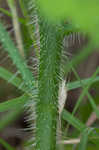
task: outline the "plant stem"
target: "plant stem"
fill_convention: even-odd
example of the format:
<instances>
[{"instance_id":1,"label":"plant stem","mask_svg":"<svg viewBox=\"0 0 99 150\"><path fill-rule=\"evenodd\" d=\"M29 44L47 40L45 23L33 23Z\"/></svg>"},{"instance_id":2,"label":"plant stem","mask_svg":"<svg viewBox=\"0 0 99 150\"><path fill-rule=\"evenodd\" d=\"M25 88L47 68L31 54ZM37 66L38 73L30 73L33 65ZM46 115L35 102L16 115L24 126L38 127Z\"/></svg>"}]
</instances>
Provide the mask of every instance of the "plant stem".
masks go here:
<instances>
[{"instance_id":1,"label":"plant stem","mask_svg":"<svg viewBox=\"0 0 99 150\"><path fill-rule=\"evenodd\" d=\"M15 2L12 0L8 0L8 4L10 8L12 14L13 28L14 26L15 35L17 43L18 48L21 55L24 57L24 50L22 41L20 27L18 21L19 23L17 13L15 5Z\"/></svg>"},{"instance_id":2,"label":"plant stem","mask_svg":"<svg viewBox=\"0 0 99 150\"><path fill-rule=\"evenodd\" d=\"M41 45L40 53L40 57L39 76L38 86L39 90L39 98L37 102L37 106L36 110L37 110L36 130L36 150L55 150L56 148L56 131L57 127L58 107L58 101L59 81L60 68L61 52L61 42L62 40L59 28L57 26L50 23L47 20L43 19L40 23L40 34L41 38L40 41Z\"/></svg>"}]
</instances>

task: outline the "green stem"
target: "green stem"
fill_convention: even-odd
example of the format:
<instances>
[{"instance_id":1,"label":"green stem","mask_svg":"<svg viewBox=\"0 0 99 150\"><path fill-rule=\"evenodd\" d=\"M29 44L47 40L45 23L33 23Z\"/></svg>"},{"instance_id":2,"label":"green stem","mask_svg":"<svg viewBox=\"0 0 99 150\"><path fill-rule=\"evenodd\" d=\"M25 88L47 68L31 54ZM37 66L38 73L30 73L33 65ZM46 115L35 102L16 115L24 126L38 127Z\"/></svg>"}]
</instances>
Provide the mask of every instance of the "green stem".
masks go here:
<instances>
[{"instance_id":1,"label":"green stem","mask_svg":"<svg viewBox=\"0 0 99 150\"><path fill-rule=\"evenodd\" d=\"M39 92L39 98L37 102L37 106L36 109L37 113L36 128L36 150L55 150L56 148L56 134L58 110L58 100L59 80L60 69L61 55L61 43L62 39L59 28L55 25L50 24L47 20L43 19L41 23L40 24L40 35L41 37L40 42L41 46L40 53L40 57L39 76L38 84Z\"/></svg>"}]
</instances>

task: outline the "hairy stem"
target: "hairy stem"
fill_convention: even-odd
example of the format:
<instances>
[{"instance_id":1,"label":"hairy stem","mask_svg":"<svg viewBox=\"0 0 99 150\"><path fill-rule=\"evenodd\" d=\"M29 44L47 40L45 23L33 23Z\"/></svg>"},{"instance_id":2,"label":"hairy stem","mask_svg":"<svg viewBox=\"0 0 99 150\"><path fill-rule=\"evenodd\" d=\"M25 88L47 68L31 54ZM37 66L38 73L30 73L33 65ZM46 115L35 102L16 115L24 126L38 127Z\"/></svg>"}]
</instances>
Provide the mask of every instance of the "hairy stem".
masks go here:
<instances>
[{"instance_id":1,"label":"hairy stem","mask_svg":"<svg viewBox=\"0 0 99 150\"><path fill-rule=\"evenodd\" d=\"M60 71L61 51L61 40L62 38L60 32L60 28L48 22L47 20L43 19L40 23L40 41L41 45L40 50L40 56L39 75L38 85L39 91L39 98L37 102L36 109L37 113L36 128L36 150L55 150L56 148L56 136L58 109L58 101L59 81Z\"/></svg>"}]
</instances>

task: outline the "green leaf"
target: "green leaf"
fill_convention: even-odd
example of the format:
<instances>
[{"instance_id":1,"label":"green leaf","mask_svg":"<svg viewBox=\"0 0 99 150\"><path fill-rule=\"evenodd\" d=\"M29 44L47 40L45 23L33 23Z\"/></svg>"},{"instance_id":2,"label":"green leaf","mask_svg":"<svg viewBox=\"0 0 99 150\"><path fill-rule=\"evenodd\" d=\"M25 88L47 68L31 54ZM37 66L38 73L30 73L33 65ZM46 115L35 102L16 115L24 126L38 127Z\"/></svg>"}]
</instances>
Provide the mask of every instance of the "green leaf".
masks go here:
<instances>
[{"instance_id":1,"label":"green leaf","mask_svg":"<svg viewBox=\"0 0 99 150\"><path fill-rule=\"evenodd\" d=\"M84 30L91 33L92 37L95 42L95 39L98 45L98 43L99 35L97 34L98 30L99 22L98 16L99 18L99 1L97 0L92 1L88 0L70 0L38 0L39 9L41 10L41 14L47 18L51 21L57 22L58 21L70 18L72 18L72 22L75 24L79 24L80 27Z\"/></svg>"},{"instance_id":2,"label":"green leaf","mask_svg":"<svg viewBox=\"0 0 99 150\"><path fill-rule=\"evenodd\" d=\"M1 12L6 15L10 17L12 17L12 14L7 10L3 8L0 8L0 12ZM23 24L26 24L25 19L21 18L19 18L19 22Z\"/></svg>"},{"instance_id":3,"label":"green leaf","mask_svg":"<svg viewBox=\"0 0 99 150\"><path fill-rule=\"evenodd\" d=\"M15 46L9 35L6 31L2 24L0 22L0 40L2 43L2 45L4 48L9 54L12 59L14 64L16 65L20 72L22 76L24 81L25 81L25 85L29 88L27 90L29 89L31 91L34 89L36 84L35 85L35 80L32 74L29 70L25 61L21 56L18 50Z\"/></svg>"},{"instance_id":4,"label":"green leaf","mask_svg":"<svg viewBox=\"0 0 99 150\"><path fill-rule=\"evenodd\" d=\"M9 100L5 102L0 103L0 112L2 112L10 110L14 110L17 109L15 108L20 109L21 106L22 108L27 101L28 101L29 97L30 96L24 95L23 96L13 99Z\"/></svg>"},{"instance_id":5,"label":"green leaf","mask_svg":"<svg viewBox=\"0 0 99 150\"><path fill-rule=\"evenodd\" d=\"M87 86L84 86L80 79L79 75L77 73L73 67L72 69L77 79L81 82L83 89L82 93L81 93L77 102L74 108L73 113L74 114L79 106L82 100L86 93L89 99L91 98L91 102L92 102L92 98L88 91L88 89L89 89L91 85L93 80L95 79L97 74L98 74L99 70L99 69L98 67L92 76L90 81L89 79L88 85L87 83ZM96 109L95 105L94 103L94 106Z\"/></svg>"},{"instance_id":6,"label":"green leaf","mask_svg":"<svg viewBox=\"0 0 99 150\"><path fill-rule=\"evenodd\" d=\"M97 106L94 101L94 100L91 95L87 92L87 95L90 103L93 109L96 114L97 118L99 118L99 110Z\"/></svg>"},{"instance_id":7,"label":"green leaf","mask_svg":"<svg viewBox=\"0 0 99 150\"><path fill-rule=\"evenodd\" d=\"M87 86L87 84L91 81L92 84L98 81L99 81L99 76L95 77L92 81L92 77L84 79L81 79L79 82L79 80L71 82L66 84L67 89L70 90L71 90L82 87L83 86Z\"/></svg>"},{"instance_id":8,"label":"green leaf","mask_svg":"<svg viewBox=\"0 0 99 150\"><path fill-rule=\"evenodd\" d=\"M8 150L15 150L15 148L11 146L4 140L0 138L0 143L3 147L4 146L5 149Z\"/></svg>"},{"instance_id":9,"label":"green leaf","mask_svg":"<svg viewBox=\"0 0 99 150\"><path fill-rule=\"evenodd\" d=\"M0 77L9 82L8 83L10 83L18 88L19 88L19 86L22 91L25 91L25 87L24 86L22 88L20 86L22 84L22 80L19 77L14 77L14 74L13 74L6 69L0 66ZM13 79L12 79L13 78ZM11 79L12 79L12 80Z\"/></svg>"},{"instance_id":10,"label":"green leaf","mask_svg":"<svg viewBox=\"0 0 99 150\"><path fill-rule=\"evenodd\" d=\"M22 84L22 79L21 79L18 77L14 77L14 74L13 74L6 69L0 66L0 77L7 81L16 87L20 89L25 92L26 91L25 86L22 86L22 89L20 85ZM70 89L71 90L82 87L83 86L87 86L87 85L91 80L91 83L95 83L95 82L99 81L99 76L98 76L92 80L92 77L85 79L83 79L79 81L75 81L67 83L66 82L66 86L69 92ZM13 78L13 80L10 79Z\"/></svg>"},{"instance_id":11,"label":"green leaf","mask_svg":"<svg viewBox=\"0 0 99 150\"><path fill-rule=\"evenodd\" d=\"M88 141L88 136L92 131L94 129L90 128L91 129L87 128L81 133L81 138L80 143L78 149L79 150L86 150Z\"/></svg>"},{"instance_id":12,"label":"green leaf","mask_svg":"<svg viewBox=\"0 0 99 150\"><path fill-rule=\"evenodd\" d=\"M62 114L62 118L65 120L74 127L81 132L87 127L81 122L81 121L76 118L66 110L63 110Z\"/></svg>"}]
</instances>

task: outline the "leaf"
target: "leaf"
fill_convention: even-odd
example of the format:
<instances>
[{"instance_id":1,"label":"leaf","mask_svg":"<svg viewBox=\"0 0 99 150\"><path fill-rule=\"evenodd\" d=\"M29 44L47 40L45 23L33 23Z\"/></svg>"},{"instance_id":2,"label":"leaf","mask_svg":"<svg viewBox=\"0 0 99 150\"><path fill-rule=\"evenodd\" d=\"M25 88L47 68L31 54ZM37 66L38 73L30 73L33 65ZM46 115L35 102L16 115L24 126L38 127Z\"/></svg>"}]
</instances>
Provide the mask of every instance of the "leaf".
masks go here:
<instances>
[{"instance_id":1,"label":"leaf","mask_svg":"<svg viewBox=\"0 0 99 150\"><path fill-rule=\"evenodd\" d=\"M24 81L25 81L25 85L27 86L27 90L33 91L32 90L34 89L36 84L35 85L35 80L33 76L31 71L29 70L25 61L20 54L18 50L15 46L9 35L6 31L2 24L0 22L0 40L2 44L2 45L4 48L9 54L9 55L12 59L14 64L16 65L20 72Z\"/></svg>"},{"instance_id":2,"label":"leaf","mask_svg":"<svg viewBox=\"0 0 99 150\"><path fill-rule=\"evenodd\" d=\"M84 30L91 33L94 42L96 41L98 45L98 43L99 35L97 34L98 30L99 22L99 1L97 0L92 1L88 0L70 0L38 0L38 5L42 15L48 18L49 18L50 21L54 21L55 22L60 21L64 19L72 18L72 22L75 24L77 24ZM94 39L93 37L94 35Z\"/></svg>"},{"instance_id":3,"label":"leaf","mask_svg":"<svg viewBox=\"0 0 99 150\"><path fill-rule=\"evenodd\" d=\"M88 129L90 128L86 128L81 134L81 138L80 143L78 149L79 150L86 150L87 145L88 141L88 138L89 134L94 130L92 128Z\"/></svg>"},{"instance_id":4,"label":"leaf","mask_svg":"<svg viewBox=\"0 0 99 150\"><path fill-rule=\"evenodd\" d=\"M87 86L84 86L80 79L79 75L77 73L73 67L72 69L76 77L81 83L82 84L83 90L78 99L76 104L72 113L74 114L79 106L82 100L86 93L89 99L91 98L91 102L92 100L92 96L89 94L88 89L89 89L91 85L93 80L95 79L97 74L98 74L99 70L99 69L98 67L92 76L91 79L88 83ZM96 109L95 105L94 103L94 106Z\"/></svg>"},{"instance_id":5,"label":"leaf","mask_svg":"<svg viewBox=\"0 0 99 150\"><path fill-rule=\"evenodd\" d=\"M0 77L9 82L8 83L11 83L13 85L19 88L20 87L21 90L23 90L23 91L25 90L25 87L22 87L22 88L20 86L22 84L22 80L20 78L17 77L14 77L14 74L11 73L11 72L8 71L8 70L0 66ZM12 79L13 78L13 79ZM12 80L11 79L12 79Z\"/></svg>"},{"instance_id":6,"label":"leaf","mask_svg":"<svg viewBox=\"0 0 99 150\"><path fill-rule=\"evenodd\" d=\"M62 118L65 120L74 127L81 132L87 127L81 122L81 121L76 118L66 110L63 110L62 114Z\"/></svg>"},{"instance_id":7,"label":"leaf","mask_svg":"<svg viewBox=\"0 0 99 150\"><path fill-rule=\"evenodd\" d=\"M17 109L20 109L20 107L23 107L26 102L27 100L28 102L29 96L25 95L22 96L14 99L9 100L5 102L0 103L0 112L2 112L10 110L15 110L17 106Z\"/></svg>"},{"instance_id":8,"label":"leaf","mask_svg":"<svg viewBox=\"0 0 99 150\"><path fill-rule=\"evenodd\" d=\"M99 81L99 76L95 77L92 81L92 77L84 79L81 79L79 82L79 80L71 82L66 84L68 90L71 90L82 87L83 86L87 86L87 85L91 80L91 83L95 83L95 82Z\"/></svg>"},{"instance_id":9,"label":"leaf","mask_svg":"<svg viewBox=\"0 0 99 150\"><path fill-rule=\"evenodd\" d=\"M8 150L15 150L15 148L14 148L7 143L7 142L0 138L0 143L3 147L4 146L5 149Z\"/></svg>"},{"instance_id":10,"label":"leaf","mask_svg":"<svg viewBox=\"0 0 99 150\"><path fill-rule=\"evenodd\" d=\"M0 12L1 12L6 15L10 17L12 17L12 14L7 10L3 8L0 8ZM21 18L19 18L19 22L25 25L26 24L25 19Z\"/></svg>"},{"instance_id":11,"label":"leaf","mask_svg":"<svg viewBox=\"0 0 99 150\"><path fill-rule=\"evenodd\" d=\"M94 101L94 100L91 95L87 92L87 95L90 103L93 109L96 114L97 118L99 118L99 110L97 106Z\"/></svg>"}]
</instances>

